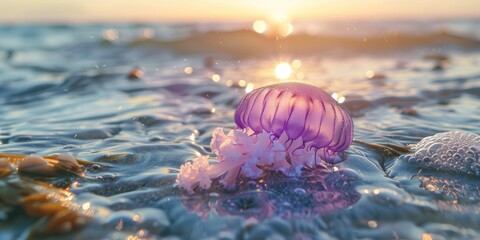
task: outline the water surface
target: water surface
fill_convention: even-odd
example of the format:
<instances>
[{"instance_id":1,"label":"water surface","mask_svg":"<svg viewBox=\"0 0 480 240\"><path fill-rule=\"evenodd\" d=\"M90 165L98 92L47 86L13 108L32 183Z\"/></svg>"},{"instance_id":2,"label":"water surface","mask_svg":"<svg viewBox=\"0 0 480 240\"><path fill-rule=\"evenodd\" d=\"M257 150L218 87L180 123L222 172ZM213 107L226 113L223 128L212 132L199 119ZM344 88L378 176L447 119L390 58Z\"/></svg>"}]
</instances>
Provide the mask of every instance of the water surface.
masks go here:
<instances>
[{"instance_id":1,"label":"water surface","mask_svg":"<svg viewBox=\"0 0 480 240\"><path fill-rule=\"evenodd\" d=\"M390 169L399 158L360 143L353 143L346 153L348 160L329 172L306 172L303 178L290 178L273 173L260 180L239 179L238 189L228 192L215 185L210 191L189 195L176 188L175 177L181 164L201 154L211 154L209 146L212 131L217 127L234 128L233 113L241 97L253 88L283 81L300 81L321 87L341 100L341 105L352 115L355 126L354 138L369 143L406 146L439 132L462 130L480 134L480 45L478 20L427 22L390 22L382 24L369 22L297 23L293 36L278 39L244 30L247 24L174 24L0 25L0 152L43 155L70 152L79 158L107 166L99 169L88 168L84 178L75 178L69 188L76 196L77 204L89 203L96 212L92 223L70 235L53 235L52 239L89 238L104 239L136 237L148 239L263 239L269 237L275 239L480 239L480 179L451 172L427 172L413 165L392 177ZM24 238L36 221L23 213L7 214L7 209L0 208L1 239ZM290 62L294 68L291 77L285 80L275 79L274 68L280 62ZM128 79L129 72L137 66L145 75L139 79ZM8 199L7 193L2 193L0 199Z\"/></svg>"}]
</instances>

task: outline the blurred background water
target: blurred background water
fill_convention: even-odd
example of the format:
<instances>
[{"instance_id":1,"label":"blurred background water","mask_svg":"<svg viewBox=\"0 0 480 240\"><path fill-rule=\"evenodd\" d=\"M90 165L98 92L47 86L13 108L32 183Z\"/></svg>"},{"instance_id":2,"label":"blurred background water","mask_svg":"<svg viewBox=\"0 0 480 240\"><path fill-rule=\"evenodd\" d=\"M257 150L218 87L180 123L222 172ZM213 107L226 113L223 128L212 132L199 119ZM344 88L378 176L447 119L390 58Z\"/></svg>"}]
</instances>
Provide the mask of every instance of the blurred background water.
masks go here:
<instances>
[{"instance_id":1,"label":"blurred background water","mask_svg":"<svg viewBox=\"0 0 480 240\"><path fill-rule=\"evenodd\" d=\"M201 154L210 154L211 132L217 127L234 128L233 113L241 97L254 88L286 81L300 81L320 87L330 93L353 117L356 139L370 143L406 146L439 132L461 130L480 134L480 22L477 18L460 20L292 22L266 30L261 22L232 23L96 24L0 24L0 152L43 155L69 152L82 159L108 166L100 169L89 169L84 178L75 178L68 189L76 195L78 205L88 203L96 212L93 223L69 235L53 235L52 239L72 238L119 239L136 237L142 239L357 239L480 239L480 178L452 172L427 172L414 166L390 177L390 167L400 159L356 142L345 152L348 159L329 174L312 174L296 179L273 174L257 181L241 180L235 192L216 188L197 195L187 195L175 186L175 177L181 164ZM19 239L35 225L26 214L7 215L5 209L0 209L0 238Z\"/></svg>"}]
</instances>

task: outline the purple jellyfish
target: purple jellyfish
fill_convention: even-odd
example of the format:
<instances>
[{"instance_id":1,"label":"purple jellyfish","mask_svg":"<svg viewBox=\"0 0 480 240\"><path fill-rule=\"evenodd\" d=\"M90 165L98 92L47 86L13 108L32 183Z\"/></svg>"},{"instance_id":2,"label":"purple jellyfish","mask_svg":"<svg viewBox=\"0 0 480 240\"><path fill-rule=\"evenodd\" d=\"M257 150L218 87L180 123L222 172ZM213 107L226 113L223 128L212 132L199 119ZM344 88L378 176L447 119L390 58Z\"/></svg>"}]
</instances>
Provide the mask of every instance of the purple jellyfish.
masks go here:
<instances>
[{"instance_id":1,"label":"purple jellyfish","mask_svg":"<svg viewBox=\"0 0 480 240\"><path fill-rule=\"evenodd\" d=\"M322 159L334 164L341 160L334 153L344 151L351 144L353 133L353 123L350 116L346 113L328 93L319 88L310 85L299 83L284 83L264 87L253 91L244 97L237 108L234 119L238 127L242 129L250 128L257 134L265 131L272 134L275 139L283 139L290 150L291 145L301 145L291 151L290 157L295 154L295 150L307 148L312 148L316 150L323 150Z\"/></svg>"},{"instance_id":2,"label":"purple jellyfish","mask_svg":"<svg viewBox=\"0 0 480 240\"><path fill-rule=\"evenodd\" d=\"M211 149L217 156L217 164L209 164L207 156L201 156L181 166L176 182L183 188L191 192L197 186L204 189L210 188L212 180L224 176L219 182L225 187L230 188L234 186L237 178L243 176L252 179L260 178L265 170L278 171L290 176L299 176L303 168L326 167L325 163L330 164L335 164L344 160L336 154L346 149L352 143L353 131L353 123L350 116L344 111L330 95L321 89L313 86L301 83L282 83L257 89L244 96L236 110L234 118L238 128L225 134L222 128L215 129L212 134Z\"/></svg>"}]
</instances>

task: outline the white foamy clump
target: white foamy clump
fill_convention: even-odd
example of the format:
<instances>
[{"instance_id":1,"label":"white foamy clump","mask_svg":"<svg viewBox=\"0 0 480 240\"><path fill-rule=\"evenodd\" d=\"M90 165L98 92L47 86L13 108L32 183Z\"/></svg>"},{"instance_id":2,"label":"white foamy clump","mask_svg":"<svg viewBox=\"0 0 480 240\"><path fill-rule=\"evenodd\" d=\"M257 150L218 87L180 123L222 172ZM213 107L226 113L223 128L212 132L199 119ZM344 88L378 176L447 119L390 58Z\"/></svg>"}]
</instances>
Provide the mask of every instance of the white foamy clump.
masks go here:
<instances>
[{"instance_id":1,"label":"white foamy clump","mask_svg":"<svg viewBox=\"0 0 480 240\"><path fill-rule=\"evenodd\" d=\"M215 164L210 164L206 155L195 158L192 162L188 162L181 166L177 179L179 186L190 192L197 186L203 189L209 189L213 179L221 178L220 182L225 188L230 188L234 187L239 176L243 176L252 179L256 179L261 177L265 170L269 170L273 171L277 170L287 175L296 176L300 175L302 167L312 167L316 165L316 150L310 150L303 146L303 139L297 139L293 142L284 141L284 136L276 139L268 132L264 132L256 134L250 129L235 129L225 134L222 128L217 128L212 132L213 137L210 145L213 152L217 155Z\"/></svg>"},{"instance_id":2,"label":"white foamy clump","mask_svg":"<svg viewBox=\"0 0 480 240\"><path fill-rule=\"evenodd\" d=\"M407 161L412 164L415 164L427 169L432 169L450 172L480 176L480 136L476 134L462 131L452 131L450 132L439 133L423 139L418 143L412 147L412 153L402 156Z\"/></svg>"}]
</instances>

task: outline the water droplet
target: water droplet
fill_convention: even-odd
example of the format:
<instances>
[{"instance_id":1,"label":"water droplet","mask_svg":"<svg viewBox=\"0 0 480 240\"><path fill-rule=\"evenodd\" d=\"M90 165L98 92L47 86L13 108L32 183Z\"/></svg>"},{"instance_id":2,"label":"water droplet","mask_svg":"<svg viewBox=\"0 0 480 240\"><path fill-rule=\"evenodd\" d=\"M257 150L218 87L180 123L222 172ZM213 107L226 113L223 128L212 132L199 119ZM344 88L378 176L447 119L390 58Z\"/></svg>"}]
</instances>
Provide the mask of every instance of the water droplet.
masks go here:
<instances>
[{"instance_id":1,"label":"water droplet","mask_svg":"<svg viewBox=\"0 0 480 240\"><path fill-rule=\"evenodd\" d=\"M220 196L219 193L213 192L209 194L210 197L215 198Z\"/></svg>"},{"instance_id":2,"label":"water droplet","mask_svg":"<svg viewBox=\"0 0 480 240\"><path fill-rule=\"evenodd\" d=\"M473 157L467 157L465 160L467 163L471 165L472 164L476 161L475 160Z\"/></svg>"},{"instance_id":3,"label":"water droplet","mask_svg":"<svg viewBox=\"0 0 480 240\"><path fill-rule=\"evenodd\" d=\"M301 188L298 188L294 189L294 191L296 194L303 195L307 193L305 189Z\"/></svg>"},{"instance_id":4,"label":"water droplet","mask_svg":"<svg viewBox=\"0 0 480 240\"><path fill-rule=\"evenodd\" d=\"M427 152L424 148L420 148L419 150L415 152L415 158L419 158L420 159L424 157L427 153Z\"/></svg>"},{"instance_id":5,"label":"water droplet","mask_svg":"<svg viewBox=\"0 0 480 240\"><path fill-rule=\"evenodd\" d=\"M454 153L454 151L450 150L449 149L446 153L447 158L448 157L452 157Z\"/></svg>"},{"instance_id":6,"label":"water droplet","mask_svg":"<svg viewBox=\"0 0 480 240\"><path fill-rule=\"evenodd\" d=\"M116 179L116 175L112 173L106 173L102 175L97 177L97 180L108 182L112 181Z\"/></svg>"},{"instance_id":7,"label":"water droplet","mask_svg":"<svg viewBox=\"0 0 480 240\"><path fill-rule=\"evenodd\" d=\"M467 150L466 153L467 156L475 159L477 158L477 153L475 151L471 150Z\"/></svg>"},{"instance_id":8,"label":"water droplet","mask_svg":"<svg viewBox=\"0 0 480 240\"><path fill-rule=\"evenodd\" d=\"M434 145L433 143L430 147L429 146L427 151L429 155L431 155L435 154L438 150L439 149L444 145L440 143L434 143Z\"/></svg>"}]
</instances>

